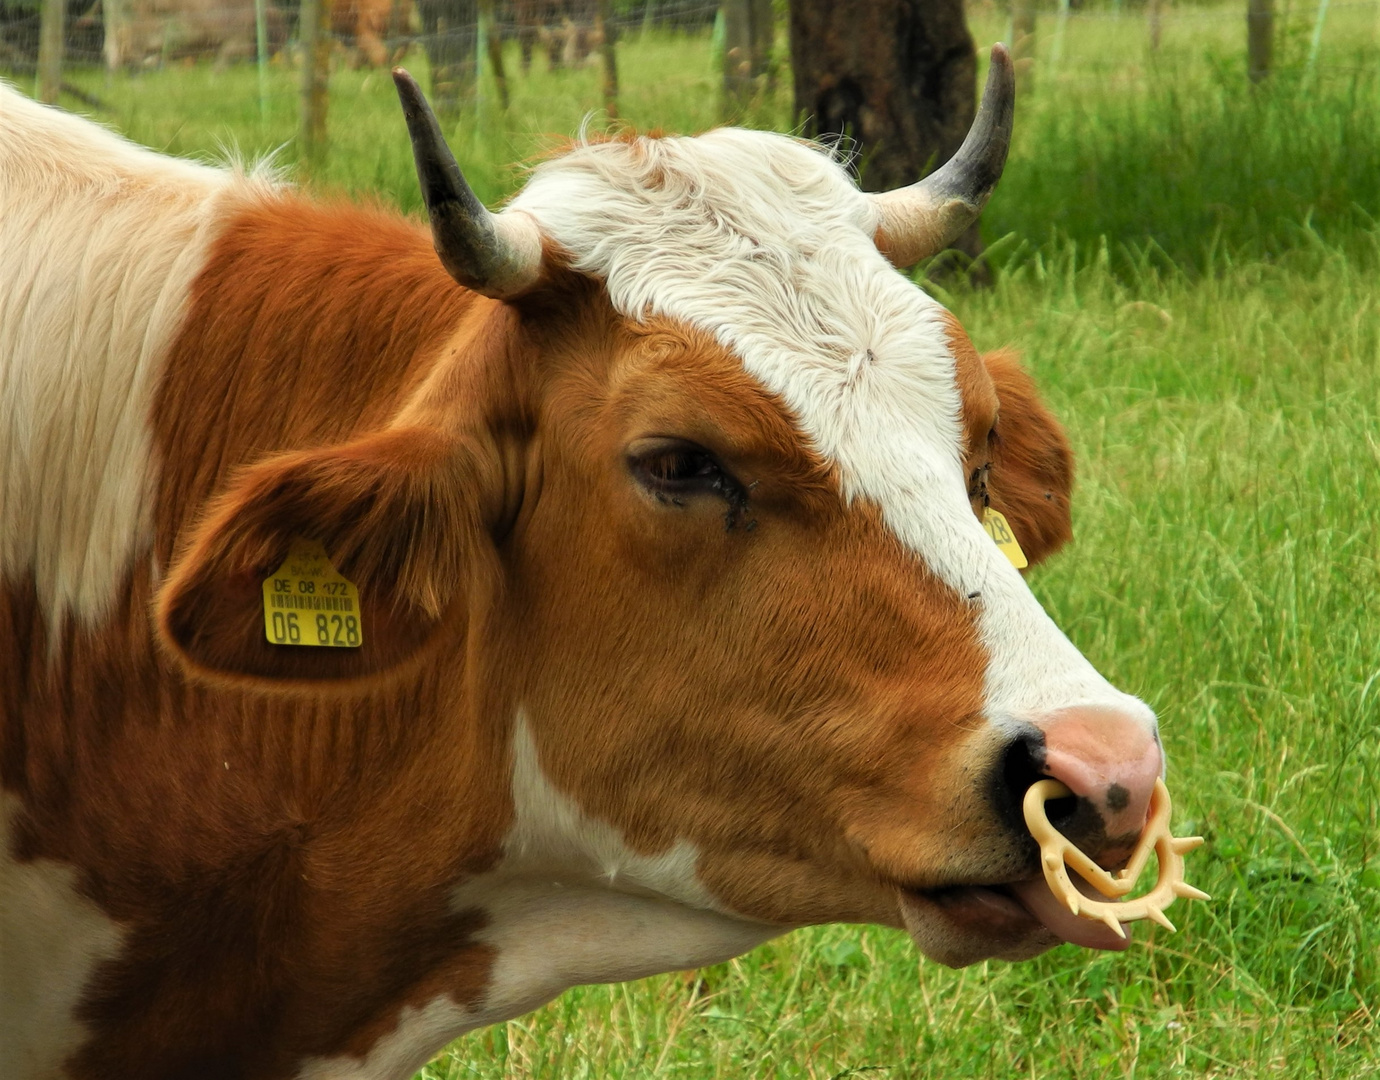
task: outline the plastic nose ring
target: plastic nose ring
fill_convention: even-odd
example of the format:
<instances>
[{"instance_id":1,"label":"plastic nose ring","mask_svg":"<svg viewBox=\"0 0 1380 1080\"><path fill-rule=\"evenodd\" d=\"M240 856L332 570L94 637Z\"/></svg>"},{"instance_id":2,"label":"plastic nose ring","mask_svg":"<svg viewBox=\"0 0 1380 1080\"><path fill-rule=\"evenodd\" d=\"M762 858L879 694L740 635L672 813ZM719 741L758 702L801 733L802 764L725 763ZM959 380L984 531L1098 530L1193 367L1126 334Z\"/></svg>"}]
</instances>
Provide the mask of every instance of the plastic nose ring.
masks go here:
<instances>
[{"instance_id":1,"label":"plastic nose ring","mask_svg":"<svg viewBox=\"0 0 1380 1080\"><path fill-rule=\"evenodd\" d=\"M1148 819L1129 864L1114 876L1100 867L1051 825L1045 812L1046 800L1070 796L1070 790L1058 780L1046 779L1034 783L1024 795L1023 810L1027 827L1040 845L1042 870L1049 888L1077 916L1102 922L1124 939L1123 923L1149 919L1172 931L1177 930L1163 912L1177 897L1210 901L1209 895L1185 883L1183 855L1203 844L1203 837L1173 837L1169 827L1172 806L1169 792L1162 779L1157 779L1150 801ZM1132 892L1153 850L1158 860L1158 876L1155 886L1146 894L1132 900L1119 899ZM1069 867L1108 900L1094 900L1077 891L1068 875Z\"/></svg>"}]
</instances>

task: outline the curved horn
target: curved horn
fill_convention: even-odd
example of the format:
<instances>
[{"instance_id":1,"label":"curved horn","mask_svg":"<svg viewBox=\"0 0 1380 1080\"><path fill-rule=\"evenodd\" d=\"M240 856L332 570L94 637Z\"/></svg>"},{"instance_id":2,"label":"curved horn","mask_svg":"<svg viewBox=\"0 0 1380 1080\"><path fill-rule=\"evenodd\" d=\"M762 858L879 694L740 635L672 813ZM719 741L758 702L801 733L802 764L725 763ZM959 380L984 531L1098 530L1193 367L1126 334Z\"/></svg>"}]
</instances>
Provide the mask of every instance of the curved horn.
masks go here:
<instances>
[{"instance_id":1,"label":"curved horn","mask_svg":"<svg viewBox=\"0 0 1380 1080\"><path fill-rule=\"evenodd\" d=\"M416 81L403 68L395 68L392 73L409 131L422 194L429 215L434 246L445 268L457 282L465 287L497 299L513 298L533 286L541 275L542 264L541 237L533 218L521 213L493 215L478 200L464 178L444 138L441 128Z\"/></svg>"},{"instance_id":2,"label":"curved horn","mask_svg":"<svg viewBox=\"0 0 1380 1080\"><path fill-rule=\"evenodd\" d=\"M981 104L968 134L958 152L939 169L913 185L872 196L880 214L875 242L895 266L907 267L946 248L977 219L1001 175L1009 145L1013 119L1015 90L1013 69L1008 50L1000 43L992 45L988 77Z\"/></svg>"}]
</instances>

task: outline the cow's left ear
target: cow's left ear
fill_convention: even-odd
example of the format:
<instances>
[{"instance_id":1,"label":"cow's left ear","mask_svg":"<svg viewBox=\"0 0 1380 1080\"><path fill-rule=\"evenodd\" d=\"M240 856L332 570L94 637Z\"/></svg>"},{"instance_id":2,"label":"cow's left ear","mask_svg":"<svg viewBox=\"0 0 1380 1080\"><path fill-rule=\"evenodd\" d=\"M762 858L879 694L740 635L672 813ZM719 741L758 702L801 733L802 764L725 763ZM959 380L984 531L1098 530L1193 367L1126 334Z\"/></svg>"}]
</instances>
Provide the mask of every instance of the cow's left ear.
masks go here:
<instances>
[{"instance_id":1,"label":"cow's left ear","mask_svg":"<svg viewBox=\"0 0 1380 1080\"><path fill-rule=\"evenodd\" d=\"M315 688L377 676L417 659L463 601L474 575L489 553L482 524L485 482L480 457L459 441L429 429L409 428L375 433L337 447L276 455L247 469L216 503L182 546L157 597L157 622L161 641L194 674L215 680L284 688ZM358 647L271 643L266 632L264 587L298 540L320 542L333 566L358 589ZM296 622L301 634L315 642L317 610L299 612Z\"/></svg>"},{"instance_id":2,"label":"cow's left ear","mask_svg":"<svg viewBox=\"0 0 1380 1080\"><path fill-rule=\"evenodd\" d=\"M1007 518L1031 565L1053 553L1072 537L1070 506L1074 470L1072 453L1061 425L1043 404L1030 377L1022 369L1014 353L1000 349L983 357L999 399L997 434L988 481L991 504Z\"/></svg>"}]
</instances>

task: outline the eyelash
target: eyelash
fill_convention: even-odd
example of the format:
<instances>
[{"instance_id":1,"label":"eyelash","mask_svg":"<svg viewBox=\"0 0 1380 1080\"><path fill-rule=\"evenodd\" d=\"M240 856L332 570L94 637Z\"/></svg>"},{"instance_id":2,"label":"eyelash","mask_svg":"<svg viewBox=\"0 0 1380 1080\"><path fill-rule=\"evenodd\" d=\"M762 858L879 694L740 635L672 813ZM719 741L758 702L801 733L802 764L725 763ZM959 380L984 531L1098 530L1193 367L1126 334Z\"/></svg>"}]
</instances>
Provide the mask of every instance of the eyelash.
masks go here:
<instances>
[{"instance_id":1,"label":"eyelash","mask_svg":"<svg viewBox=\"0 0 1380 1080\"><path fill-rule=\"evenodd\" d=\"M628 455L628 466L639 484L660 502L683 506L687 497L706 494L717 495L728 504L725 520L726 528L731 530L746 512L748 504L748 490L724 468L713 454L704 448L684 440L665 439L652 441L652 445ZM756 522L748 520L744 527L751 532Z\"/></svg>"}]
</instances>

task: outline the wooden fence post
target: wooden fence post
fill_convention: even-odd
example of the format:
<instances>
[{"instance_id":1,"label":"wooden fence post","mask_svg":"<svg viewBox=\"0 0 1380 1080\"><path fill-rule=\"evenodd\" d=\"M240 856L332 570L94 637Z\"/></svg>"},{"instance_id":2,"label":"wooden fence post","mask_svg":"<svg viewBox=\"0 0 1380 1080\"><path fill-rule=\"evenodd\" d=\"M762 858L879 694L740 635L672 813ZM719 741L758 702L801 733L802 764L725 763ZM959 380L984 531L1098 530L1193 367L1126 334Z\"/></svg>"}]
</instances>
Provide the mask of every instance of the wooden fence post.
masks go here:
<instances>
[{"instance_id":1,"label":"wooden fence post","mask_svg":"<svg viewBox=\"0 0 1380 1080\"><path fill-rule=\"evenodd\" d=\"M724 0L721 6L724 28L723 71L723 111L726 118L739 117L750 102L753 90L752 77L751 17L749 0Z\"/></svg>"},{"instance_id":2,"label":"wooden fence post","mask_svg":"<svg viewBox=\"0 0 1380 1080\"><path fill-rule=\"evenodd\" d=\"M1069 14L1069 0L1058 0L1055 32L1049 60L1049 66L1052 73L1057 71L1062 62L1064 44Z\"/></svg>"},{"instance_id":3,"label":"wooden fence post","mask_svg":"<svg viewBox=\"0 0 1380 1080\"><path fill-rule=\"evenodd\" d=\"M761 84L764 74L769 82L768 91L775 89L775 68L772 62L775 31L775 18L772 0L751 0L750 11L750 38L751 74L755 85Z\"/></svg>"},{"instance_id":4,"label":"wooden fence post","mask_svg":"<svg viewBox=\"0 0 1380 1080\"><path fill-rule=\"evenodd\" d=\"M484 45L488 61L492 71L502 110L507 111L510 102L509 91L503 59L501 30L498 24L494 0L480 0L479 13L483 28Z\"/></svg>"},{"instance_id":5,"label":"wooden fence post","mask_svg":"<svg viewBox=\"0 0 1380 1080\"><path fill-rule=\"evenodd\" d=\"M37 92L39 100L48 104L54 104L58 102L62 79L62 67L65 33L65 0L43 0L41 13Z\"/></svg>"},{"instance_id":6,"label":"wooden fence post","mask_svg":"<svg viewBox=\"0 0 1380 1080\"><path fill-rule=\"evenodd\" d=\"M1247 11L1248 33L1248 74L1252 83L1259 83L1268 77L1271 70L1274 21L1274 0L1248 0Z\"/></svg>"},{"instance_id":7,"label":"wooden fence post","mask_svg":"<svg viewBox=\"0 0 1380 1080\"><path fill-rule=\"evenodd\" d=\"M299 36L302 53L301 64L299 147L301 160L309 172L315 171L323 164L326 150L329 73L332 46L331 27L331 0L301 0L299 23Z\"/></svg>"},{"instance_id":8,"label":"wooden fence post","mask_svg":"<svg viewBox=\"0 0 1380 1080\"><path fill-rule=\"evenodd\" d=\"M601 41L601 53L603 73L603 91L605 110L609 118L618 118L618 78L616 48L617 26L612 17L612 0L598 0L596 8L596 28Z\"/></svg>"},{"instance_id":9,"label":"wooden fence post","mask_svg":"<svg viewBox=\"0 0 1380 1080\"><path fill-rule=\"evenodd\" d=\"M265 0L254 0L258 92L260 121L266 120L267 115L267 49ZM111 0L102 0L103 4L109 4Z\"/></svg>"},{"instance_id":10,"label":"wooden fence post","mask_svg":"<svg viewBox=\"0 0 1380 1080\"><path fill-rule=\"evenodd\" d=\"M127 0L101 0L101 17L104 31L103 38L103 54L108 71L114 72L120 69L129 58L127 54L127 41L129 34L129 15L127 7Z\"/></svg>"},{"instance_id":11,"label":"wooden fence post","mask_svg":"<svg viewBox=\"0 0 1380 1080\"><path fill-rule=\"evenodd\" d=\"M1028 92L1033 84L1033 60L1036 42L1036 6L1034 0L1012 0L1011 50L1018 85L1022 91Z\"/></svg>"}]
</instances>

